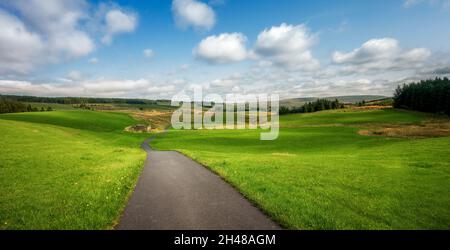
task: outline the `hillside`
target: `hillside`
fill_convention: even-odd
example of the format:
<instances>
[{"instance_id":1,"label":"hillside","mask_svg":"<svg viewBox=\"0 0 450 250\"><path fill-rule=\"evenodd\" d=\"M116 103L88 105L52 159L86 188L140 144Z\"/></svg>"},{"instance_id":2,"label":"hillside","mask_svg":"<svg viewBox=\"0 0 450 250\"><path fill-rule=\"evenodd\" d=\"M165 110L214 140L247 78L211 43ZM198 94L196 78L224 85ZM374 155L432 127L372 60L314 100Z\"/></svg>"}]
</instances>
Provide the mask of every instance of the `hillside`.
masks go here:
<instances>
[{"instance_id":1,"label":"hillside","mask_svg":"<svg viewBox=\"0 0 450 250\"><path fill-rule=\"evenodd\" d=\"M325 99L332 100L338 99L339 102L344 103L355 104L364 100L365 102L381 99L386 98L385 96L375 95L357 95L353 96L336 96L320 98L321 99ZM301 98L285 99L280 101L280 106L293 107L297 107L301 106L306 103L314 101L318 99L317 97L309 97L305 98Z\"/></svg>"},{"instance_id":2,"label":"hillside","mask_svg":"<svg viewBox=\"0 0 450 250\"><path fill-rule=\"evenodd\" d=\"M0 184L0 229L110 229L117 221L140 172L146 155L139 147L141 143L148 135L122 132L125 127L137 122L126 114L106 113L78 110L76 111L63 111L9 114L0 114Z\"/></svg>"}]
</instances>

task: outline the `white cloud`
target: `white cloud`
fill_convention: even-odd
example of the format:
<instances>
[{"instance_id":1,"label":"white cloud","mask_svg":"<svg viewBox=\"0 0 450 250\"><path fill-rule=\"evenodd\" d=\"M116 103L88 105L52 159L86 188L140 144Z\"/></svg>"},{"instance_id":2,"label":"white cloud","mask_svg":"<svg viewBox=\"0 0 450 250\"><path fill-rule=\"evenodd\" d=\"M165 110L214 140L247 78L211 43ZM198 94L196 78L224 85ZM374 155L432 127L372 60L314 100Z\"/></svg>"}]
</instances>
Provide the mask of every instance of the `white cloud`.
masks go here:
<instances>
[{"instance_id":1,"label":"white cloud","mask_svg":"<svg viewBox=\"0 0 450 250\"><path fill-rule=\"evenodd\" d=\"M147 93L152 94L161 94L170 93L174 93L175 89L176 89L174 85L167 85L163 86L152 86L148 88L147 89Z\"/></svg>"},{"instance_id":2,"label":"white cloud","mask_svg":"<svg viewBox=\"0 0 450 250\"><path fill-rule=\"evenodd\" d=\"M67 76L69 80L75 81L79 81L83 79L83 75L80 71L74 70L73 70L69 72Z\"/></svg>"},{"instance_id":3,"label":"white cloud","mask_svg":"<svg viewBox=\"0 0 450 250\"><path fill-rule=\"evenodd\" d=\"M143 54L146 58L150 58L154 57L155 54L153 50L151 49L145 49L143 50Z\"/></svg>"},{"instance_id":4,"label":"white cloud","mask_svg":"<svg viewBox=\"0 0 450 250\"><path fill-rule=\"evenodd\" d=\"M189 27L194 27L195 29L206 30L210 30L215 25L216 21L215 13L211 7L206 4L196 0L173 0L172 5L172 10L174 17L176 23L179 28L185 29Z\"/></svg>"},{"instance_id":5,"label":"white cloud","mask_svg":"<svg viewBox=\"0 0 450 250\"><path fill-rule=\"evenodd\" d=\"M89 4L84 0L63 1L57 0L48 0L44 1L34 0L8 0L0 2L0 74L27 74L37 67L45 64L58 63L62 61L75 59L86 56L95 50L95 43L88 31L90 26L101 26L100 21L95 18L94 11L97 7ZM137 16L133 13L121 11L118 6L107 8L100 19L104 20L104 34L103 41L109 43L115 35L133 31L137 24Z\"/></svg>"},{"instance_id":6,"label":"white cloud","mask_svg":"<svg viewBox=\"0 0 450 250\"><path fill-rule=\"evenodd\" d=\"M233 87L236 83L237 82L233 79L215 79L217 80L213 80L210 85L213 87Z\"/></svg>"},{"instance_id":7,"label":"white cloud","mask_svg":"<svg viewBox=\"0 0 450 250\"><path fill-rule=\"evenodd\" d=\"M0 11L0 37L1 41L0 66L0 72L17 73L25 74L31 71L37 66L41 64L58 62L61 59L69 59L82 57L92 52L95 47L93 42L87 33L78 28L81 21L86 19L85 13L87 4L82 0L78 0L67 2L52 0L45 1L31 0L27 1L23 0L7 1L1 4L11 12ZM13 63L4 64L9 61Z\"/></svg>"},{"instance_id":8,"label":"white cloud","mask_svg":"<svg viewBox=\"0 0 450 250\"><path fill-rule=\"evenodd\" d=\"M113 9L106 12L105 18L105 34L102 39L102 42L109 45L112 41L114 36L123 33L130 33L135 30L137 26L138 18L136 14L131 12L127 12L119 9Z\"/></svg>"},{"instance_id":9,"label":"white cloud","mask_svg":"<svg viewBox=\"0 0 450 250\"><path fill-rule=\"evenodd\" d=\"M14 1L8 1L7 5L18 13L23 20L46 40L47 53L56 58L61 56L69 58L75 58L87 55L94 50L94 43L88 34L79 28L80 22L87 19L87 3L83 0L66 1L50 0L46 1L32 0L18 0Z\"/></svg>"},{"instance_id":10,"label":"white cloud","mask_svg":"<svg viewBox=\"0 0 450 250\"><path fill-rule=\"evenodd\" d=\"M134 80L108 80L100 79L98 80L94 80L86 81L81 84L87 93L98 93L102 94L111 93L122 93L126 92L142 90L146 88L150 85L149 81L144 79Z\"/></svg>"},{"instance_id":11,"label":"white cloud","mask_svg":"<svg viewBox=\"0 0 450 250\"><path fill-rule=\"evenodd\" d=\"M90 64L97 64L99 62L98 58L94 57L92 58L90 58L89 61Z\"/></svg>"},{"instance_id":12,"label":"white cloud","mask_svg":"<svg viewBox=\"0 0 450 250\"><path fill-rule=\"evenodd\" d=\"M232 88L232 92L238 93L242 91L240 87L239 86L235 86Z\"/></svg>"},{"instance_id":13,"label":"white cloud","mask_svg":"<svg viewBox=\"0 0 450 250\"><path fill-rule=\"evenodd\" d=\"M311 48L316 42L316 36L310 33L306 25L298 25L296 26L283 23L279 26L274 26L261 32L258 36L254 50L257 56L263 61L267 61L290 70L313 70L319 68L319 62L312 55Z\"/></svg>"},{"instance_id":14,"label":"white cloud","mask_svg":"<svg viewBox=\"0 0 450 250\"><path fill-rule=\"evenodd\" d=\"M28 30L18 18L0 10L0 73L6 73L10 72L23 73L29 72L35 65L39 63L38 59L44 48L44 43L39 35Z\"/></svg>"},{"instance_id":15,"label":"white cloud","mask_svg":"<svg viewBox=\"0 0 450 250\"><path fill-rule=\"evenodd\" d=\"M390 38L383 38L381 39L372 39L364 43L361 47L357 48L350 52L343 52L337 51L333 53L332 58L334 63L345 66L345 70L351 72L362 72L382 70L396 70L413 69L419 66L429 57L431 53L428 49L422 48L417 48L409 50L405 50L401 49L396 39Z\"/></svg>"},{"instance_id":16,"label":"white cloud","mask_svg":"<svg viewBox=\"0 0 450 250\"><path fill-rule=\"evenodd\" d=\"M193 51L194 56L199 59L207 61L213 63L229 63L241 61L246 59L247 55L247 50L245 46L247 39L243 34L239 33L224 33L217 36L210 36L202 40L198 45Z\"/></svg>"},{"instance_id":17,"label":"white cloud","mask_svg":"<svg viewBox=\"0 0 450 250\"><path fill-rule=\"evenodd\" d=\"M131 80L103 79L97 79L95 80L83 80L76 82L71 82L57 83L53 82L47 83L33 83L29 81L4 80L0 80L0 92L6 94L21 94L37 96L69 96L92 97L117 97L144 98L169 97L175 93L175 87L172 85L157 85L146 79Z\"/></svg>"}]
</instances>

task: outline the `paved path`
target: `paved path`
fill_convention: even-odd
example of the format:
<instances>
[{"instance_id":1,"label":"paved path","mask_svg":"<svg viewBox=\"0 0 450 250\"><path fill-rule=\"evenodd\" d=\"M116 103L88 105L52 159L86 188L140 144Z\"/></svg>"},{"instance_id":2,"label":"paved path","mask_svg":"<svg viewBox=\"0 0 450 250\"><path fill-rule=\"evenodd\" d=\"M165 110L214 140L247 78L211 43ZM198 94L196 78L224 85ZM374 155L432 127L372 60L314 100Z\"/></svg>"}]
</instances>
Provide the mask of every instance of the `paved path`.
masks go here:
<instances>
[{"instance_id":1,"label":"paved path","mask_svg":"<svg viewBox=\"0 0 450 250\"><path fill-rule=\"evenodd\" d=\"M250 203L239 193L221 178L187 157L177 152L167 151L152 151L149 145L150 139L143 143L142 147L148 154L144 169L139 179L135 190L128 203L117 229L121 230L132 229L168 229L183 230L206 229L279 229L278 225L273 222Z\"/></svg>"}]
</instances>

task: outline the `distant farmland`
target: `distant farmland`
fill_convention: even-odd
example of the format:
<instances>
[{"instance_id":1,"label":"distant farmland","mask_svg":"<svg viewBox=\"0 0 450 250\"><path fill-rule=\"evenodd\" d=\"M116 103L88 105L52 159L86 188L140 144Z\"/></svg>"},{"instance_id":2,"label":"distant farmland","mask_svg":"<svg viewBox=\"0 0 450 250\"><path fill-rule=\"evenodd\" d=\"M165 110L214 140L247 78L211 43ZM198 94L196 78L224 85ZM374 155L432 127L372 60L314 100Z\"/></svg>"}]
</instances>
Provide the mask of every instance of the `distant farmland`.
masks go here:
<instances>
[{"instance_id":1,"label":"distant farmland","mask_svg":"<svg viewBox=\"0 0 450 250\"><path fill-rule=\"evenodd\" d=\"M333 100L337 99L338 101L342 103L355 104L363 101L368 102L372 101L386 98L385 96L375 95L365 95L367 96L361 95L363 96L360 95L356 96L345 96L327 97L321 98L324 99ZM280 106L292 107L296 107L301 106L306 103L308 102L312 102L318 99L317 97L310 97L308 98L299 98L285 99L280 101Z\"/></svg>"}]
</instances>

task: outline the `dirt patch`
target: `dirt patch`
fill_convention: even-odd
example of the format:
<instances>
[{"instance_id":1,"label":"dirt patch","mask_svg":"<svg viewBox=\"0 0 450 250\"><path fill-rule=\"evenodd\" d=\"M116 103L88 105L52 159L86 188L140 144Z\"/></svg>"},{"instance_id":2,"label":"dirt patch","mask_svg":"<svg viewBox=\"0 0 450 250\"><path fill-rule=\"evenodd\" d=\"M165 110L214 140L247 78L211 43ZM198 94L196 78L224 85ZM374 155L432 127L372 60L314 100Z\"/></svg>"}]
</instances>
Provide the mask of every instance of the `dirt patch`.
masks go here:
<instances>
[{"instance_id":1,"label":"dirt patch","mask_svg":"<svg viewBox=\"0 0 450 250\"><path fill-rule=\"evenodd\" d=\"M390 109L394 107L390 106L385 106L373 105L369 105L371 106L366 106L356 107L358 106L352 107L352 109L359 110L371 110L386 109Z\"/></svg>"},{"instance_id":2,"label":"dirt patch","mask_svg":"<svg viewBox=\"0 0 450 250\"><path fill-rule=\"evenodd\" d=\"M151 132L151 126L141 124L137 124L137 125L130 126L126 128L125 127L125 131L130 132L142 133L146 133Z\"/></svg>"},{"instance_id":3,"label":"dirt patch","mask_svg":"<svg viewBox=\"0 0 450 250\"><path fill-rule=\"evenodd\" d=\"M146 117L152 117L165 115L165 114L169 112L165 112L154 110L152 110L150 111L134 112L134 116L135 114L136 116L145 118Z\"/></svg>"},{"instance_id":4,"label":"dirt patch","mask_svg":"<svg viewBox=\"0 0 450 250\"><path fill-rule=\"evenodd\" d=\"M450 121L446 121L444 122L427 122L416 125L392 125L381 128L379 128L360 130L358 133L365 136L379 136L396 137L419 138L442 137L450 136Z\"/></svg>"},{"instance_id":5,"label":"dirt patch","mask_svg":"<svg viewBox=\"0 0 450 250\"><path fill-rule=\"evenodd\" d=\"M134 119L141 120L148 122L153 128L154 129L159 130L163 130L168 127L170 126L171 120L172 112L166 112L154 110L150 111L142 111L132 112L131 115Z\"/></svg>"},{"instance_id":6,"label":"dirt patch","mask_svg":"<svg viewBox=\"0 0 450 250\"><path fill-rule=\"evenodd\" d=\"M150 124L153 131L161 131L165 129L170 125L172 112L166 111L161 111L155 110L147 111L125 110L117 110L114 112L121 112L129 114L132 117L136 120L141 121L144 123Z\"/></svg>"}]
</instances>

